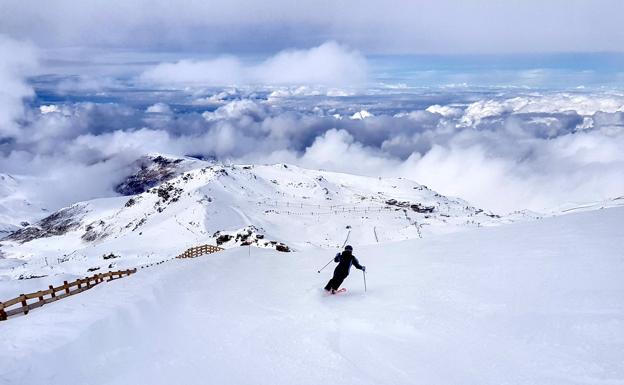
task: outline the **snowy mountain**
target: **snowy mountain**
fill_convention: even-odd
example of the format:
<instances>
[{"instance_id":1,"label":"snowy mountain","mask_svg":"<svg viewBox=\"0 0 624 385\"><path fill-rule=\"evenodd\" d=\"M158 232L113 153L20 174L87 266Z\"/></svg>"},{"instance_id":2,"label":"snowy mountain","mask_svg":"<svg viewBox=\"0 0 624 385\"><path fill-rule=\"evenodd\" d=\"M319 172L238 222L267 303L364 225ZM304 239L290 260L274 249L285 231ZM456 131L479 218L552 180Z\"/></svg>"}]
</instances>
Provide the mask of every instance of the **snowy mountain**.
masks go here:
<instances>
[{"instance_id":1,"label":"snowy mountain","mask_svg":"<svg viewBox=\"0 0 624 385\"><path fill-rule=\"evenodd\" d=\"M13 317L0 326L0 340L7 342L0 352L0 377L9 383L36 384L67 382L103 384L164 383L215 383L256 384L315 384L336 381L345 384L438 384L615 383L624 376L620 363L622 344L622 251L624 240L619 225L624 218L621 198L593 204L563 206L547 218L527 211L501 216L478 209L460 199L446 197L407 179L375 178L304 169L289 165L226 165L194 159L151 154L136 161L133 172L116 186L117 196L76 203L16 231L0 242L0 298L9 298L99 271L116 270L169 260L165 263L50 304L27 315ZM355 245L355 254L367 269L367 292L360 272L353 269L345 283L348 291L331 297L322 290L334 267L316 273L346 242ZM171 259L186 248L205 243L218 245L228 250L194 259ZM87 345L90 358L83 359Z\"/></svg>"},{"instance_id":2,"label":"snowy mountain","mask_svg":"<svg viewBox=\"0 0 624 385\"><path fill-rule=\"evenodd\" d=\"M0 325L0 379L8 384L206 384L371 384L490 385L505 384L621 384L624 377L622 354L624 347L624 266L622 262L624 207L577 213L546 219L383 244L356 246L355 253L367 269L367 292L360 272L354 269L345 282L348 292L334 296L325 295L321 289L331 275L331 267L317 275L316 270L330 259L334 251L312 248L294 253L282 253L269 249L235 248L195 259L175 260L54 303ZM296 171L278 167L226 170L233 179L265 174L272 179ZM230 179L222 174L213 185L214 202L218 202L217 184L230 185ZM240 199L249 198L245 189Z\"/></svg>"},{"instance_id":3,"label":"snowy mountain","mask_svg":"<svg viewBox=\"0 0 624 385\"><path fill-rule=\"evenodd\" d=\"M0 273L11 278L67 273L80 275L88 271L118 267L133 267L159 259L169 259L191 246L208 243L227 248L244 245L288 251L313 247L336 248L347 242L359 245L426 237L437 234L528 219L535 216L527 213L518 213L504 218L474 207L460 199L446 197L410 180L375 178L304 169L289 165L222 165L195 159L151 155L137 161L135 172L115 187L118 192L126 195L81 202L60 210L38 222L14 232L0 243L0 252L15 263ZM101 257L111 253L121 256L111 262Z\"/></svg>"}]
</instances>

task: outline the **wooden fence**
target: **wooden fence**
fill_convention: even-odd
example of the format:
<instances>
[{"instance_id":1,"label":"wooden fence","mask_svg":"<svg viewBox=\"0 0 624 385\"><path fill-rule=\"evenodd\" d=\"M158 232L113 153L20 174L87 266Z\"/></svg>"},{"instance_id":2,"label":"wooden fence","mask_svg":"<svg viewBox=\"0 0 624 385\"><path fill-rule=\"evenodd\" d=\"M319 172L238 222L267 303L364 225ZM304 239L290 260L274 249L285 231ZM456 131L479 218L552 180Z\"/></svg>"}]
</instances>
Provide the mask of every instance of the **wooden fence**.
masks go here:
<instances>
[{"instance_id":1,"label":"wooden fence","mask_svg":"<svg viewBox=\"0 0 624 385\"><path fill-rule=\"evenodd\" d=\"M93 287L102 282L120 278L136 273L137 269L124 270L97 274L71 282L64 281L63 285L56 287L50 285L47 290L26 294L22 294L15 298L4 302L0 302L0 321L7 320L8 317L20 314L27 314L31 310L63 298L80 293ZM222 248L211 245L201 245L188 249L175 258L194 258L199 256L216 252L223 250ZM160 261L160 262L140 267L143 268L161 264L166 261ZM28 303L29 299L31 301L36 299L36 302Z\"/></svg>"},{"instance_id":2,"label":"wooden fence","mask_svg":"<svg viewBox=\"0 0 624 385\"><path fill-rule=\"evenodd\" d=\"M21 295L5 302L0 302L0 321L7 320L8 317L20 314L28 314L29 311L55 301L87 290L102 282L120 278L136 273L137 269L133 269L96 274L82 279L78 279L70 283L65 280L63 285L56 287L50 285L47 290ZM211 245L201 245L188 249L175 258L194 258L199 256L216 252L223 250L222 248ZM142 268L158 265L166 261L159 262L141 267ZM36 300L36 302L28 303L29 300ZM49 296L49 298L44 297Z\"/></svg>"},{"instance_id":3,"label":"wooden fence","mask_svg":"<svg viewBox=\"0 0 624 385\"><path fill-rule=\"evenodd\" d=\"M224 250L222 248L215 246L205 244L207 245L202 245L194 247L188 249L177 257L181 259L188 258L194 258L199 256L216 252Z\"/></svg>"},{"instance_id":4,"label":"wooden fence","mask_svg":"<svg viewBox=\"0 0 624 385\"><path fill-rule=\"evenodd\" d=\"M109 281L136 273L136 269L128 269L130 270L113 271L98 274L74 281L70 283L64 281L63 285L55 287L50 284L49 289L27 294L21 294L20 296L4 302L0 302L0 320L6 320L8 317L19 314L28 314L29 311L55 301L87 290L105 281ZM27 301L35 299L38 301L31 303ZM8 309L17 305L20 307ZM49 298L44 297L49 296Z\"/></svg>"}]
</instances>

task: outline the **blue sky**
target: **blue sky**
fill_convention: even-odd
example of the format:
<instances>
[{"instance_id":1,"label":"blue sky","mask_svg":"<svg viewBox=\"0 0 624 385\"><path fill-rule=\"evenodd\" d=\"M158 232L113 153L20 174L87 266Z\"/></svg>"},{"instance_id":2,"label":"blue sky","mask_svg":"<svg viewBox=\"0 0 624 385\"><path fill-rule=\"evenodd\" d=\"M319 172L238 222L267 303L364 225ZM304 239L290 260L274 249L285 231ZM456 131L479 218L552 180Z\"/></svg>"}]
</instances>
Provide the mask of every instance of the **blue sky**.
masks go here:
<instances>
[{"instance_id":1,"label":"blue sky","mask_svg":"<svg viewBox=\"0 0 624 385\"><path fill-rule=\"evenodd\" d=\"M439 55L374 55L369 58L377 78L387 81L403 82L411 86L432 86L459 85L488 87L489 86L509 86L539 88L554 88L561 89L581 87L596 88L621 88L624 84L624 54L618 53L555 53L521 54L510 54Z\"/></svg>"}]
</instances>

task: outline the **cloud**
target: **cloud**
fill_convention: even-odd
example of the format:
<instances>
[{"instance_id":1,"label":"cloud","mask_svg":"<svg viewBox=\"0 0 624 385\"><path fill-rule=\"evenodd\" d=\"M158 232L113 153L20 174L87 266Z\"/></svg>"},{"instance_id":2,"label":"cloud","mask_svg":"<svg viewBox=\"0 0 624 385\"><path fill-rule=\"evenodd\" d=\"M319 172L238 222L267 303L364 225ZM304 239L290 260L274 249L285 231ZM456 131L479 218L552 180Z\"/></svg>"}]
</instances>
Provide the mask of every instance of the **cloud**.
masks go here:
<instances>
[{"instance_id":1,"label":"cloud","mask_svg":"<svg viewBox=\"0 0 624 385\"><path fill-rule=\"evenodd\" d=\"M251 118L254 120L260 120L267 116L265 107L251 100L244 99L242 100L234 100L218 108L212 112L206 111L201 115L208 121L212 121L236 119L247 118Z\"/></svg>"},{"instance_id":2,"label":"cloud","mask_svg":"<svg viewBox=\"0 0 624 385\"><path fill-rule=\"evenodd\" d=\"M26 108L11 141L0 143L0 168L3 172L33 176L49 187L35 189L47 192L36 197L51 207L68 204L74 201L113 194L112 188L129 170L129 163L146 153L161 152L176 155L195 155L233 162L286 162L308 167L376 176L399 176L411 178L445 194L460 196L481 207L501 212L525 208L541 211L569 202L593 201L624 195L624 112L619 111L624 97L609 93L586 93L575 95L557 92L526 95L511 92L500 96L484 95L476 101L473 93L462 99L448 90L449 103L440 102L443 98L436 96L437 104L422 103L422 109L396 111L397 100L405 101L405 95L392 96L376 95L336 99L318 94L285 96L270 99L266 90L257 92L252 88L244 91L229 89L174 94L179 98L162 102L163 93L154 95L149 103L133 106L128 104L71 102ZM475 106L504 106L468 123L466 116L477 116ZM363 110L372 112L366 119L336 119L334 114L346 117ZM195 104L195 100L204 97L213 101L204 107ZM429 100L429 94L410 94L409 98ZM60 183L69 179L74 183Z\"/></svg>"},{"instance_id":3,"label":"cloud","mask_svg":"<svg viewBox=\"0 0 624 385\"><path fill-rule=\"evenodd\" d=\"M253 71L261 83L268 84L315 84L334 86L347 85L359 85L366 80L367 64L365 58L358 52L347 48L334 42L328 42L316 47L306 50L291 50L283 51L261 63Z\"/></svg>"},{"instance_id":4,"label":"cloud","mask_svg":"<svg viewBox=\"0 0 624 385\"><path fill-rule=\"evenodd\" d=\"M386 174L394 166L398 165L400 161L385 154L377 149L366 146L355 140L355 138L345 130L330 129L321 136L317 137L311 145L306 148L302 156L298 159L298 163L311 168L347 171L353 173L365 175Z\"/></svg>"},{"instance_id":5,"label":"cloud","mask_svg":"<svg viewBox=\"0 0 624 385\"><path fill-rule=\"evenodd\" d=\"M231 57L222 57L207 61L182 60L175 63L162 63L145 71L140 77L141 81L148 83L167 85L175 84L188 85L230 85L240 83L247 83L249 78L242 64L237 58Z\"/></svg>"},{"instance_id":6,"label":"cloud","mask_svg":"<svg viewBox=\"0 0 624 385\"><path fill-rule=\"evenodd\" d=\"M172 111L169 105L166 104L161 102L159 102L147 107L146 111L147 113L156 114L163 114L167 115L172 114Z\"/></svg>"},{"instance_id":7,"label":"cloud","mask_svg":"<svg viewBox=\"0 0 624 385\"><path fill-rule=\"evenodd\" d=\"M606 112L611 113L624 111L624 96L620 95L591 95L562 93L558 93L553 95L543 95L537 94L530 96L520 96L512 98L500 100L480 100L468 105L463 114L462 123L466 125L472 125L480 123L483 119L490 118L497 118L503 115L513 113L560 113L571 112L581 115L592 115L598 112Z\"/></svg>"},{"instance_id":8,"label":"cloud","mask_svg":"<svg viewBox=\"0 0 624 385\"><path fill-rule=\"evenodd\" d=\"M19 127L16 121L22 118L25 112L23 102L25 98L29 98L34 96L34 89L26 82L26 77L33 73L37 66L37 57L35 48L27 42L17 41L6 36L0 35L0 138L14 135L18 132Z\"/></svg>"},{"instance_id":9,"label":"cloud","mask_svg":"<svg viewBox=\"0 0 624 385\"><path fill-rule=\"evenodd\" d=\"M382 7L374 0L332 2L271 0L259 3L237 0L224 2L181 0L174 4L166 0L152 0L81 2L66 0L47 2L27 0L5 0L0 3L0 32L32 40L44 47L65 47L90 46L126 49L169 51L176 50L212 52L273 52L286 48L318 45L326 40L340 41L368 52L423 53L528 52L610 52L623 50L624 33L621 27L621 16L624 6L620 0L569 1L565 0L540 1L536 0L496 2L481 0L440 0L435 2L387 0Z\"/></svg>"},{"instance_id":10,"label":"cloud","mask_svg":"<svg viewBox=\"0 0 624 385\"><path fill-rule=\"evenodd\" d=\"M245 64L240 60L231 56L202 61L182 60L175 63L162 63L141 73L140 80L146 83L164 85L207 85L216 86L239 85L312 85L335 86L358 86L367 80L367 64L365 58L359 53L334 42L327 42L319 46L306 50L290 50L282 51L271 57L257 64Z\"/></svg>"},{"instance_id":11,"label":"cloud","mask_svg":"<svg viewBox=\"0 0 624 385\"><path fill-rule=\"evenodd\" d=\"M460 116L462 113L462 109L448 106L446 106L437 105L432 105L427 108L426 111L431 113L435 113L440 115L444 117L449 117L451 118Z\"/></svg>"}]
</instances>

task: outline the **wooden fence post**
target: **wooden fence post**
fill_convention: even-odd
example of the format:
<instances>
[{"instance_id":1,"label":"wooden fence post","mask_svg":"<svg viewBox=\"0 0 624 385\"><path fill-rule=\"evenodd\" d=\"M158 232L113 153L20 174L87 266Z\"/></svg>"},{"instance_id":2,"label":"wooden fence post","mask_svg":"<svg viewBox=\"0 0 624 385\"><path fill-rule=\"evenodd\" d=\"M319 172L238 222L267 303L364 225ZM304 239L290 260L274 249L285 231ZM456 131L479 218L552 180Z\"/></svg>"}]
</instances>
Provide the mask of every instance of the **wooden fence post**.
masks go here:
<instances>
[{"instance_id":1,"label":"wooden fence post","mask_svg":"<svg viewBox=\"0 0 624 385\"><path fill-rule=\"evenodd\" d=\"M56 297L55 292L53 285L49 285L49 289L51 290L51 297L54 298Z\"/></svg>"},{"instance_id":2,"label":"wooden fence post","mask_svg":"<svg viewBox=\"0 0 624 385\"><path fill-rule=\"evenodd\" d=\"M26 296L24 294L20 294L21 299L21 303L24 308L24 314L28 314L29 311L28 306L26 300Z\"/></svg>"},{"instance_id":3,"label":"wooden fence post","mask_svg":"<svg viewBox=\"0 0 624 385\"><path fill-rule=\"evenodd\" d=\"M78 289L81 289L81 279L77 279L77 285Z\"/></svg>"},{"instance_id":4,"label":"wooden fence post","mask_svg":"<svg viewBox=\"0 0 624 385\"><path fill-rule=\"evenodd\" d=\"M68 281L64 281L64 283L63 287L67 295L68 294L69 294L70 291L69 290Z\"/></svg>"},{"instance_id":5,"label":"wooden fence post","mask_svg":"<svg viewBox=\"0 0 624 385\"><path fill-rule=\"evenodd\" d=\"M7 316L5 310L4 311L4 306L3 302L0 302L0 321L2 321L7 320Z\"/></svg>"}]
</instances>

